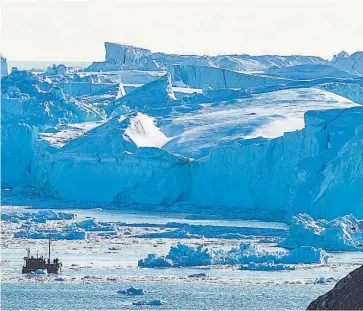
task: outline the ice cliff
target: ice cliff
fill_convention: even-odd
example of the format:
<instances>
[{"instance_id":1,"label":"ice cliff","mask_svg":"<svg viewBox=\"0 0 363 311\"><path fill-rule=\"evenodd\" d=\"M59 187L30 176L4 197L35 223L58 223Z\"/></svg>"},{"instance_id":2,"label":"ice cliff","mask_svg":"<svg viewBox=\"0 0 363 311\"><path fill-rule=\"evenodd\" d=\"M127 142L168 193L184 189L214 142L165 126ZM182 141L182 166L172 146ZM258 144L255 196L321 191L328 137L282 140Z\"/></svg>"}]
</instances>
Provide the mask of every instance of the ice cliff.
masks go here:
<instances>
[{"instance_id":1,"label":"ice cliff","mask_svg":"<svg viewBox=\"0 0 363 311\"><path fill-rule=\"evenodd\" d=\"M363 110L360 106L352 109L321 111L311 111L305 114L305 128L300 131L286 133L281 137L271 140L252 139L233 144L227 147L217 148L211 151L209 156L199 161L191 163L192 179L191 201L200 206L224 206L234 210L247 209L257 214L259 210L285 210L290 216L300 212L307 212L315 217L332 218L350 213L359 218L363 218L363 183L362 130ZM347 198L343 201L338 196ZM349 123L349 130L345 127Z\"/></svg>"}]
</instances>

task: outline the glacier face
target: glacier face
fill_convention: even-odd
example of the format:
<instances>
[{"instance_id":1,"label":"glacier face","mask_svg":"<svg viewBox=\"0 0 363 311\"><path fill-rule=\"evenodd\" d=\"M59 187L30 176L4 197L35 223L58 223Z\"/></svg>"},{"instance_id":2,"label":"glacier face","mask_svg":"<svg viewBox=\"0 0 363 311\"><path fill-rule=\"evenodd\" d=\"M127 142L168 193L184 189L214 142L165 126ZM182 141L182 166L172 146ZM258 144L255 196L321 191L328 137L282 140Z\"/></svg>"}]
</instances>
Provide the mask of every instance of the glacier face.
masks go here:
<instances>
[{"instance_id":1,"label":"glacier face","mask_svg":"<svg viewBox=\"0 0 363 311\"><path fill-rule=\"evenodd\" d=\"M3 187L33 187L38 193L66 200L105 202L135 207L201 213L275 220L286 220L300 213L307 213L313 217L331 219L350 213L359 218L363 218L363 121L362 94L363 84L357 55L340 55L329 62L317 57L299 56L269 56L227 55L213 56L171 55L107 42L105 62L94 63L84 70L67 69L37 73L16 71L2 78L1 92L2 126L2 175ZM347 59L356 60L354 70Z\"/></svg>"}]
</instances>

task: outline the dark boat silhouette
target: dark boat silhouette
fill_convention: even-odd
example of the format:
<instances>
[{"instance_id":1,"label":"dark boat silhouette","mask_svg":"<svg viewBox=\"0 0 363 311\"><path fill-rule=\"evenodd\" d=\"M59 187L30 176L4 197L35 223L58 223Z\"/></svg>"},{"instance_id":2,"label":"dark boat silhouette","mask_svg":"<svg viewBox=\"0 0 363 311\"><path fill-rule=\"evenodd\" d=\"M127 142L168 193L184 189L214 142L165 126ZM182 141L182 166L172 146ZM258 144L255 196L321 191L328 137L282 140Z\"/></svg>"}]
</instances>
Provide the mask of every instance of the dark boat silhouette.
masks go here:
<instances>
[{"instance_id":1,"label":"dark boat silhouette","mask_svg":"<svg viewBox=\"0 0 363 311\"><path fill-rule=\"evenodd\" d=\"M30 248L28 248L28 250L27 257L24 257L25 263L25 264L22 269L22 273L25 274L36 271L36 270L41 269L46 269L48 273L52 273L55 274L59 273L60 270L62 266L62 263L57 259L59 258L54 258L52 262L51 259L51 239L49 236L48 253L48 258L43 258L43 256L39 257L35 257L30 255Z\"/></svg>"}]
</instances>

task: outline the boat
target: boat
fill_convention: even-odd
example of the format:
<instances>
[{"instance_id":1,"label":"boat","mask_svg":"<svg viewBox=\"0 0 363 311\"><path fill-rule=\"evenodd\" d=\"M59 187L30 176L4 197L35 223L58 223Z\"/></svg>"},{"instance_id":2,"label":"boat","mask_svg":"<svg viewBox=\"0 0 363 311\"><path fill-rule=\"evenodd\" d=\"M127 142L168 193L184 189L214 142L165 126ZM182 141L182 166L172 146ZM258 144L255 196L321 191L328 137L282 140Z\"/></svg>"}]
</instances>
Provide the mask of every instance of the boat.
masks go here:
<instances>
[{"instance_id":1,"label":"boat","mask_svg":"<svg viewBox=\"0 0 363 311\"><path fill-rule=\"evenodd\" d=\"M30 255L30 248L28 248L26 257L24 257L25 263L25 264L22 269L22 273L24 274L28 274L29 273L34 272L40 269L43 270L47 270L47 273L57 274L61 270L62 264L59 260L58 258L54 258L51 262L51 239L49 236L48 253L48 258L44 258L43 256L39 257L38 258L38 254L36 257Z\"/></svg>"}]
</instances>

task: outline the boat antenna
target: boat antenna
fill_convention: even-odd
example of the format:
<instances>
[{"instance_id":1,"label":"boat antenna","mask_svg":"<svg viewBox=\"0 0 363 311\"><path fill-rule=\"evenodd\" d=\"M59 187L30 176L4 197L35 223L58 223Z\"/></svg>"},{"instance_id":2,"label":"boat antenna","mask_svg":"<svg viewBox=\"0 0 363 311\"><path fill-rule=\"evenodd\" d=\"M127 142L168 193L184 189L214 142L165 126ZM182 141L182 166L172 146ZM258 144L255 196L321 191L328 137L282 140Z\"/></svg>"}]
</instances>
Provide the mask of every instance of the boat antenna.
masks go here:
<instances>
[{"instance_id":1,"label":"boat antenna","mask_svg":"<svg viewBox=\"0 0 363 311\"><path fill-rule=\"evenodd\" d=\"M49 239L48 252L48 263L50 263L51 249L51 235L49 235Z\"/></svg>"}]
</instances>

